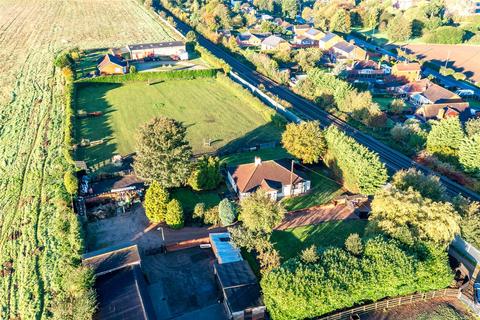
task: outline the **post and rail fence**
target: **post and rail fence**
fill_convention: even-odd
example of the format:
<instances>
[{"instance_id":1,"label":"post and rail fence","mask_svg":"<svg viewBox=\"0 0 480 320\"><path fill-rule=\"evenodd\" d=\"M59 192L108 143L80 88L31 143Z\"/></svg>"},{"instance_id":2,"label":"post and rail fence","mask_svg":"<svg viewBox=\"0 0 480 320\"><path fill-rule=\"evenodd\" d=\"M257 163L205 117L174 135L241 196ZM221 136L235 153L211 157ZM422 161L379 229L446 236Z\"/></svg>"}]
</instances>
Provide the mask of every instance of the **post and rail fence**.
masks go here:
<instances>
[{"instance_id":1,"label":"post and rail fence","mask_svg":"<svg viewBox=\"0 0 480 320\"><path fill-rule=\"evenodd\" d=\"M446 289L437 290L424 293L419 293L385 300L357 307L348 310L337 312L323 317L315 318L318 320L347 320L351 319L352 315L366 313L374 311L379 311L399 306L412 304L418 302L429 300L435 298L448 297L459 298L461 293L459 289L446 288Z\"/></svg>"}]
</instances>

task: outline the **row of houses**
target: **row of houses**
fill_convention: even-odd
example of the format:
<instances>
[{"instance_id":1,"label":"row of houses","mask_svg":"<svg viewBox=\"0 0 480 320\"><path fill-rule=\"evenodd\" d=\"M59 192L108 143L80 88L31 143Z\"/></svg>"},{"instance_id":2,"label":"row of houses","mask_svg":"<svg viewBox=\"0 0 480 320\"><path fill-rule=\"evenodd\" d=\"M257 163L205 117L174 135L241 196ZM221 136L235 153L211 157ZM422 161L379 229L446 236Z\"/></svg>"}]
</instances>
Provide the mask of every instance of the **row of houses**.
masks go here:
<instances>
[{"instance_id":1,"label":"row of houses","mask_svg":"<svg viewBox=\"0 0 480 320\"><path fill-rule=\"evenodd\" d=\"M314 47L330 53L333 60L342 60L346 59L355 60L363 60L367 58L367 52L362 48L352 42L348 42L338 35L331 32L324 32L318 29L314 28L307 24L293 26L289 24L294 34L293 39L288 40L279 35L274 35L270 33L257 33L250 31L244 32L237 35L236 39L239 46L244 48L251 47L259 48L264 51L273 51L277 50ZM286 23L278 21L279 25Z\"/></svg>"},{"instance_id":2,"label":"row of houses","mask_svg":"<svg viewBox=\"0 0 480 320\"><path fill-rule=\"evenodd\" d=\"M97 68L101 75L107 75L126 74L129 70L129 62L137 61L162 60L189 60L189 55L184 41L171 41L167 42L162 42L126 45L125 47L111 48L105 56L98 61Z\"/></svg>"}]
</instances>

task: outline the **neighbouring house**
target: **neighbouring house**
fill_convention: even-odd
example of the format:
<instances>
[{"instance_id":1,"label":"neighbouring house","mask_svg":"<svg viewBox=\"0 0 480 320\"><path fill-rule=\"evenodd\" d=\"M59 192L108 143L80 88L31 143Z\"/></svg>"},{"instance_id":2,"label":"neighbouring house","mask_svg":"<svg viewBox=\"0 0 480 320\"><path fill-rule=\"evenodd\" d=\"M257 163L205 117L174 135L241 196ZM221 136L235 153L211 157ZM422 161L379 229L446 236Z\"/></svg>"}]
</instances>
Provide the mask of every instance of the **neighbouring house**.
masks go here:
<instances>
[{"instance_id":1,"label":"neighbouring house","mask_svg":"<svg viewBox=\"0 0 480 320\"><path fill-rule=\"evenodd\" d=\"M416 5L421 1L419 0L394 0L392 3L393 8L401 10L406 10Z\"/></svg>"},{"instance_id":2,"label":"neighbouring house","mask_svg":"<svg viewBox=\"0 0 480 320\"><path fill-rule=\"evenodd\" d=\"M291 48L291 45L284 39L275 35L271 35L263 40L261 43L261 50L267 51L274 50L278 50L287 49Z\"/></svg>"},{"instance_id":3,"label":"neighbouring house","mask_svg":"<svg viewBox=\"0 0 480 320\"><path fill-rule=\"evenodd\" d=\"M393 66L392 69L391 73L393 77L397 80L402 81L407 83L409 82L413 82L419 80L421 76L421 66L419 63L415 62L416 63L398 63Z\"/></svg>"},{"instance_id":4,"label":"neighbouring house","mask_svg":"<svg viewBox=\"0 0 480 320\"><path fill-rule=\"evenodd\" d=\"M428 79L423 79L395 88L394 93L401 96L416 107L415 115L422 120L439 119L452 116L458 116L462 119L467 118L470 113L469 103L464 101L460 96L434 83Z\"/></svg>"},{"instance_id":5,"label":"neighbouring house","mask_svg":"<svg viewBox=\"0 0 480 320\"><path fill-rule=\"evenodd\" d=\"M350 81L362 81L369 82L378 80L382 80L388 75L388 71L380 67L379 63L377 63L371 60L360 60L362 61L357 61L353 63L351 69L347 70L347 79Z\"/></svg>"},{"instance_id":6,"label":"neighbouring house","mask_svg":"<svg viewBox=\"0 0 480 320\"><path fill-rule=\"evenodd\" d=\"M239 46L242 47L258 47L261 45L262 41L262 37L251 33L252 32L246 31L248 32L241 33L237 35L236 40Z\"/></svg>"},{"instance_id":7,"label":"neighbouring house","mask_svg":"<svg viewBox=\"0 0 480 320\"><path fill-rule=\"evenodd\" d=\"M164 42L152 43L140 44L128 45L127 48L130 54L130 59L135 60L147 59L156 58L177 58L181 60L188 60L188 52L186 51L186 47L185 42L181 41L172 41L170 42Z\"/></svg>"},{"instance_id":8,"label":"neighbouring house","mask_svg":"<svg viewBox=\"0 0 480 320\"><path fill-rule=\"evenodd\" d=\"M299 25L295 25L294 24L293 29L295 36L301 36L311 28L312 27L308 24L301 24Z\"/></svg>"},{"instance_id":9,"label":"neighbouring house","mask_svg":"<svg viewBox=\"0 0 480 320\"><path fill-rule=\"evenodd\" d=\"M99 70L100 75L117 75L126 74L128 71L128 65L126 61L111 54L106 54L99 62L97 66L98 71Z\"/></svg>"},{"instance_id":10,"label":"neighbouring house","mask_svg":"<svg viewBox=\"0 0 480 320\"><path fill-rule=\"evenodd\" d=\"M217 259L213 266L217 284L222 292L223 303L229 319L238 320L248 319L255 320L265 319L266 308L262 300L260 287L256 278L247 261L243 260L239 250L231 241L230 234L227 232L223 233L209 233L211 247Z\"/></svg>"},{"instance_id":11,"label":"neighbouring house","mask_svg":"<svg viewBox=\"0 0 480 320\"><path fill-rule=\"evenodd\" d=\"M333 45L330 49L331 55L334 60L367 60L367 54L365 50L361 48L354 44L349 43L345 41L341 41Z\"/></svg>"},{"instance_id":12,"label":"neighbouring house","mask_svg":"<svg viewBox=\"0 0 480 320\"><path fill-rule=\"evenodd\" d=\"M307 38L313 40L317 42L321 39L326 35L325 33L319 30L314 28L310 28L310 29L306 31L303 35Z\"/></svg>"},{"instance_id":13,"label":"neighbouring house","mask_svg":"<svg viewBox=\"0 0 480 320\"><path fill-rule=\"evenodd\" d=\"M261 14L260 16L260 20L265 21L271 21L275 18L273 16L266 14Z\"/></svg>"},{"instance_id":14,"label":"neighbouring house","mask_svg":"<svg viewBox=\"0 0 480 320\"><path fill-rule=\"evenodd\" d=\"M236 192L240 199L247 197L259 189L263 190L274 200L278 200L285 197L300 195L309 192L312 183L296 173L292 161L286 160L277 160L263 161L256 156L254 163L244 164L237 166L227 168L227 179L232 189Z\"/></svg>"},{"instance_id":15,"label":"neighbouring house","mask_svg":"<svg viewBox=\"0 0 480 320\"><path fill-rule=\"evenodd\" d=\"M329 32L327 32L323 37L318 40L319 46L320 49L324 50L328 50L334 46L336 44L344 40L339 36L333 33Z\"/></svg>"},{"instance_id":16,"label":"neighbouring house","mask_svg":"<svg viewBox=\"0 0 480 320\"><path fill-rule=\"evenodd\" d=\"M447 14L454 16L459 16L463 17L468 16L480 14L480 1L476 0L445 0L445 6Z\"/></svg>"},{"instance_id":17,"label":"neighbouring house","mask_svg":"<svg viewBox=\"0 0 480 320\"><path fill-rule=\"evenodd\" d=\"M293 43L294 47L304 48L311 47L316 47L318 46L318 42L309 38L305 37L305 35L301 35L299 36L295 36L293 40Z\"/></svg>"},{"instance_id":18,"label":"neighbouring house","mask_svg":"<svg viewBox=\"0 0 480 320\"><path fill-rule=\"evenodd\" d=\"M136 245L130 243L120 245L106 248L84 254L82 258L82 264L93 271L95 275L95 287L97 299L97 307L94 319L98 320L105 319L144 320L151 320L155 319L154 309L147 290L147 284L141 269L141 257Z\"/></svg>"},{"instance_id":19,"label":"neighbouring house","mask_svg":"<svg viewBox=\"0 0 480 320\"><path fill-rule=\"evenodd\" d=\"M287 31L294 32L294 25L286 21L282 21L282 22L279 26L283 28Z\"/></svg>"}]
</instances>

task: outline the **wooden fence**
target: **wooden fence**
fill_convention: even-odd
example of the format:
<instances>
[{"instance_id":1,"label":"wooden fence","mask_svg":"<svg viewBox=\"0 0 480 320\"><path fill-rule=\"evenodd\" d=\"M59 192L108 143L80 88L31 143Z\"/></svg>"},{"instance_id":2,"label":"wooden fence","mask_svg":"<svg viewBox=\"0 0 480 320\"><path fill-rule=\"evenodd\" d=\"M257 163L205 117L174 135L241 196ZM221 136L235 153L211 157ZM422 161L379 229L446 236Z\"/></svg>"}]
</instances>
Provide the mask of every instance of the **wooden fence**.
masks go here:
<instances>
[{"instance_id":1,"label":"wooden fence","mask_svg":"<svg viewBox=\"0 0 480 320\"><path fill-rule=\"evenodd\" d=\"M346 320L350 319L352 315L357 314L361 314L379 310L382 310L423 301L429 300L434 298L445 297L451 297L458 298L461 292L457 289L448 288L440 290L423 293L414 294L390 299L377 302L361 306L347 310L339 312L326 316L315 318L318 320Z\"/></svg>"}]
</instances>

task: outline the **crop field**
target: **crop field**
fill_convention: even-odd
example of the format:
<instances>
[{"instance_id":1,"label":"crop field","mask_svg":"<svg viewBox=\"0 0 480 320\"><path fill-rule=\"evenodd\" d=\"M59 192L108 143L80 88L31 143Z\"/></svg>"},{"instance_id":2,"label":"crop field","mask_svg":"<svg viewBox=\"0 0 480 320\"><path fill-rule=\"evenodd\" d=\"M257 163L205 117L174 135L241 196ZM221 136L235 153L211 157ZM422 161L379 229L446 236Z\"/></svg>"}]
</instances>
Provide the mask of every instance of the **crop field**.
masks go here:
<instances>
[{"instance_id":1,"label":"crop field","mask_svg":"<svg viewBox=\"0 0 480 320\"><path fill-rule=\"evenodd\" d=\"M102 111L102 116L79 120L77 126L77 140L104 141L101 144L79 148L76 154L77 159L86 161L88 165L95 167L100 163L106 163L116 154L126 155L135 151L136 133L139 127L154 117L163 115L181 121L187 128L187 138L196 154L215 151L221 149L235 150L240 145L250 146L255 144L280 139L280 131L277 126L265 118L262 112L248 102L233 88L224 84L225 78L204 78L192 80L170 80L151 85L144 82L128 82L121 84L108 84L90 83L86 86L82 85L77 90L77 109L87 112Z\"/></svg>"},{"instance_id":2,"label":"crop field","mask_svg":"<svg viewBox=\"0 0 480 320\"><path fill-rule=\"evenodd\" d=\"M53 66L53 59L60 50L74 47L87 48L115 46L135 42L160 41L174 38L173 33L155 21L153 17L133 1L71 0L67 1L49 0L0 0L0 200L0 319L39 319L55 317L62 320L61 312L68 312L64 293L68 291L73 297L78 286L67 281L77 269L73 265L78 262L81 245L76 220L65 204L65 193L62 183L64 170L66 166L62 151L65 122L60 71ZM82 315L82 309L78 305L75 310Z\"/></svg>"}]
</instances>

